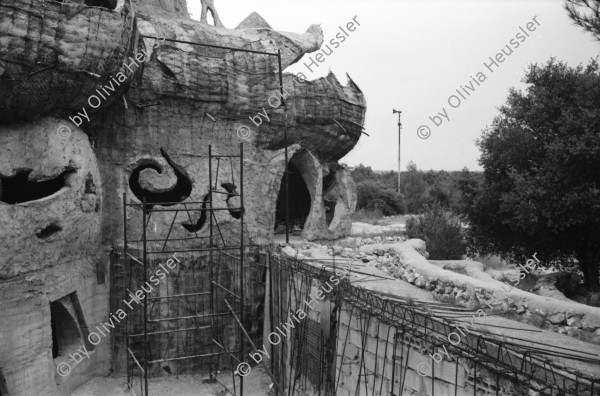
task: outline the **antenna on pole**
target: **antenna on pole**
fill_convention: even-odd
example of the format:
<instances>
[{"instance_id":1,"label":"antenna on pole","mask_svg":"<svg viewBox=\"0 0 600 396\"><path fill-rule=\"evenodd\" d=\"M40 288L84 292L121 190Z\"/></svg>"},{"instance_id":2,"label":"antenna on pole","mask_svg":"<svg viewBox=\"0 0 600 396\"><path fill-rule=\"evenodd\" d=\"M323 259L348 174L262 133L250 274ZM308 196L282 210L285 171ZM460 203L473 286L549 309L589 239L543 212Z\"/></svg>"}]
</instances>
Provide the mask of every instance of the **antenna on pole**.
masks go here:
<instances>
[{"instance_id":1,"label":"antenna on pole","mask_svg":"<svg viewBox=\"0 0 600 396\"><path fill-rule=\"evenodd\" d=\"M401 136L402 124L401 119L402 111L393 109L393 114L399 113L398 114L398 181L397 192L400 193L401 181Z\"/></svg>"}]
</instances>

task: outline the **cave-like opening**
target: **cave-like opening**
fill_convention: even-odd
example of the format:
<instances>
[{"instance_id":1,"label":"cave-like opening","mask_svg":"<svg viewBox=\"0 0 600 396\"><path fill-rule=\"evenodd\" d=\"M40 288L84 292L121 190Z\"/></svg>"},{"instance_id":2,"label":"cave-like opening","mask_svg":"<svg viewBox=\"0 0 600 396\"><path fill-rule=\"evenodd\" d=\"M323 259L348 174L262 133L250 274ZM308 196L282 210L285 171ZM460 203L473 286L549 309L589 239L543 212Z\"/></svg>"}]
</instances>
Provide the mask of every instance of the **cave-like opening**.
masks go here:
<instances>
[{"instance_id":1,"label":"cave-like opening","mask_svg":"<svg viewBox=\"0 0 600 396\"><path fill-rule=\"evenodd\" d=\"M312 199L306 183L299 168L291 161L288 165L289 183L289 214L290 230L302 229L310 212ZM282 179L277 199L276 210L275 230L285 228L286 217L285 206L285 174Z\"/></svg>"},{"instance_id":2,"label":"cave-like opening","mask_svg":"<svg viewBox=\"0 0 600 396\"><path fill-rule=\"evenodd\" d=\"M325 213L326 223L329 227L335 215L335 210L337 202L337 196L330 194L335 188L337 183L336 178L336 173L333 169L328 174L323 177L323 201L325 208Z\"/></svg>"},{"instance_id":3,"label":"cave-like opening","mask_svg":"<svg viewBox=\"0 0 600 396\"><path fill-rule=\"evenodd\" d=\"M63 172L53 179L42 181L29 180L29 176L33 170L29 169L16 171L16 175L10 177L0 176L0 201L9 204L16 204L38 200L49 196L59 191L64 187L69 187L67 177L77 171L70 169Z\"/></svg>"},{"instance_id":4,"label":"cave-like opening","mask_svg":"<svg viewBox=\"0 0 600 396\"><path fill-rule=\"evenodd\" d=\"M85 4L88 6L95 7L101 7L106 8L110 10L114 10L119 2L116 0L85 0Z\"/></svg>"},{"instance_id":5,"label":"cave-like opening","mask_svg":"<svg viewBox=\"0 0 600 396\"><path fill-rule=\"evenodd\" d=\"M54 222L36 232L37 237L42 240L48 239L49 238L53 235L57 233L62 231L62 228L58 223Z\"/></svg>"},{"instance_id":6,"label":"cave-like opening","mask_svg":"<svg viewBox=\"0 0 600 396\"><path fill-rule=\"evenodd\" d=\"M68 356L68 353L76 349L81 343L81 338L78 326L75 320L61 302L57 301L50 303L51 313L52 345L52 355L54 359L60 356Z\"/></svg>"},{"instance_id":7,"label":"cave-like opening","mask_svg":"<svg viewBox=\"0 0 600 396\"><path fill-rule=\"evenodd\" d=\"M4 396L2 395L8 396L8 390L7 386L6 381L3 375L2 370L0 370L0 396Z\"/></svg>"}]
</instances>

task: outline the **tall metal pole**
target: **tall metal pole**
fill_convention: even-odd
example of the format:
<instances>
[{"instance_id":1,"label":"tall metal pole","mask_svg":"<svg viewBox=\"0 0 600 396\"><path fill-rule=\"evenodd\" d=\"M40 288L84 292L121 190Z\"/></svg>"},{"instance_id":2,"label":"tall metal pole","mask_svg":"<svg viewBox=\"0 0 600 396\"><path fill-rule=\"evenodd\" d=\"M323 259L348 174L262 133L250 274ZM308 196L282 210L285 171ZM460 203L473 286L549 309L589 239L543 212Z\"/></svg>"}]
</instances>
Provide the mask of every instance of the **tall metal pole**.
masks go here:
<instances>
[{"instance_id":1,"label":"tall metal pole","mask_svg":"<svg viewBox=\"0 0 600 396\"><path fill-rule=\"evenodd\" d=\"M289 182L288 159L288 150L287 127L287 123L284 119L284 141L285 163L285 171L284 180L285 188L285 208L286 230L286 243L289 243ZM278 53L279 79L280 81L280 94L281 100L284 106L284 115L287 116L287 107L286 102L284 98L282 70L281 51L279 48Z\"/></svg>"},{"instance_id":2,"label":"tall metal pole","mask_svg":"<svg viewBox=\"0 0 600 396\"><path fill-rule=\"evenodd\" d=\"M148 331L147 327L148 315L147 296L143 299L144 307L144 369L143 367L144 375L144 396L148 396ZM147 205L146 198L144 195L143 200L142 210L143 222L143 255L144 275L143 280L145 285L148 280L147 248L147 237L146 233L147 221Z\"/></svg>"},{"instance_id":3,"label":"tall metal pole","mask_svg":"<svg viewBox=\"0 0 600 396\"><path fill-rule=\"evenodd\" d=\"M219 269L215 267L213 251L213 240L214 236L213 231L213 218L214 214L213 207L213 195L212 172L212 144L208 146L209 161L208 167L209 173L209 207L207 212L209 217L209 267L210 289L210 299L209 297L211 320L211 331L214 339L218 339L217 328L217 323L220 319L216 319L214 315L218 312L215 306L215 293L214 284L216 280ZM217 360L217 364L213 367L216 379L216 373L218 370L218 357Z\"/></svg>"},{"instance_id":4,"label":"tall metal pole","mask_svg":"<svg viewBox=\"0 0 600 396\"><path fill-rule=\"evenodd\" d=\"M393 109L393 114L399 113L398 114L398 179L397 192L400 193L401 189L401 134L402 126L401 119L402 111Z\"/></svg>"},{"instance_id":5,"label":"tall metal pole","mask_svg":"<svg viewBox=\"0 0 600 396\"><path fill-rule=\"evenodd\" d=\"M244 285L245 281L244 258L244 211L245 213L244 204L244 177L243 160L244 154L243 147L243 143L240 143L239 147L240 163L240 199L239 199L241 211L240 212L240 281L240 305L241 311L240 315L242 324L240 338L241 343L240 348L240 361L243 361L245 354L245 349L244 330L243 326L246 322L245 307L245 294ZM244 376L240 375L240 396L244 396Z\"/></svg>"},{"instance_id":6,"label":"tall metal pole","mask_svg":"<svg viewBox=\"0 0 600 396\"><path fill-rule=\"evenodd\" d=\"M128 251L127 226L127 197L125 191L122 198L123 202L123 216L124 238L124 244L123 257L126 263L129 263L129 274L128 287L131 291L132 274L132 270L133 266L131 265L130 260L127 255ZM125 351L127 371L127 379L128 387L131 388L132 381L130 375L130 366L129 343L129 321L126 315L125 322L125 337L126 347Z\"/></svg>"}]
</instances>

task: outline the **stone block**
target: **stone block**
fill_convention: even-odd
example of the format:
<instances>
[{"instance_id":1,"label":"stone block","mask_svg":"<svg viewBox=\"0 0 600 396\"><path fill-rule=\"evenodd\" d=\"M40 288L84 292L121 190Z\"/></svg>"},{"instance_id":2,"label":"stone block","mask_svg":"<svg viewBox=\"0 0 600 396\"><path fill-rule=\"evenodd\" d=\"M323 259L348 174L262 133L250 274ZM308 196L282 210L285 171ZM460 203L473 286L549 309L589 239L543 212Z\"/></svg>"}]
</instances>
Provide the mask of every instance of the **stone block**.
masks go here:
<instances>
[{"instance_id":1,"label":"stone block","mask_svg":"<svg viewBox=\"0 0 600 396\"><path fill-rule=\"evenodd\" d=\"M344 355L344 361L354 360L356 357L360 358L362 350L362 348L356 346L350 343L346 343L344 348L344 345L340 346L338 342L338 352L341 356L342 352Z\"/></svg>"},{"instance_id":2,"label":"stone block","mask_svg":"<svg viewBox=\"0 0 600 396\"><path fill-rule=\"evenodd\" d=\"M389 343L388 343L384 340L378 337L374 337L368 336L367 338L366 349L372 353L375 353L381 356L384 356L386 350Z\"/></svg>"},{"instance_id":3,"label":"stone block","mask_svg":"<svg viewBox=\"0 0 600 396\"><path fill-rule=\"evenodd\" d=\"M377 364L378 366L379 364L377 355L368 351L364 351L364 354L362 355L363 361L363 366L368 368L369 370L374 371Z\"/></svg>"},{"instance_id":4,"label":"stone block","mask_svg":"<svg viewBox=\"0 0 600 396\"><path fill-rule=\"evenodd\" d=\"M562 313L557 313L552 315L547 318L547 321L555 325L561 325L566 323L566 317L565 313L560 312Z\"/></svg>"},{"instance_id":5,"label":"stone block","mask_svg":"<svg viewBox=\"0 0 600 396\"><path fill-rule=\"evenodd\" d=\"M347 237L336 241L335 245L344 248L356 249L359 245L358 244L358 238L351 237Z\"/></svg>"},{"instance_id":6,"label":"stone block","mask_svg":"<svg viewBox=\"0 0 600 396\"><path fill-rule=\"evenodd\" d=\"M567 325L573 327L578 328L583 328L581 318L577 316L573 316L567 319Z\"/></svg>"},{"instance_id":7,"label":"stone block","mask_svg":"<svg viewBox=\"0 0 600 396\"><path fill-rule=\"evenodd\" d=\"M374 317L372 317L369 322L367 331L368 335L374 337L378 337L380 333L381 325L379 321Z\"/></svg>"},{"instance_id":8,"label":"stone block","mask_svg":"<svg viewBox=\"0 0 600 396\"><path fill-rule=\"evenodd\" d=\"M355 390L358 383L358 376L356 375L352 375L341 372L339 377L338 392L340 389L344 389L348 391L353 391Z\"/></svg>"},{"instance_id":9,"label":"stone block","mask_svg":"<svg viewBox=\"0 0 600 396\"><path fill-rule=\"evenodd\" d=\"M362 349L364 347L363 344L365 340L363 340L364 337L362 333L359 331L351 329L348 338L348 342Z\"/></svg>"},{"instance_id":10,"label":"stone block","mask_svg":"<svg viewBox=\"0 0 600 396\"><path fill-rule=\"evenodd\" d=\"M466 382L467 375L466 371L463 366L459 364L458 366L455 362L451 362L446 360L443 360L438 363L435 363L434 373L435 377L448 383L455 384L456 371L458 367L458 373L457 381L460 387Z\"/></svg>"}]
</instances>

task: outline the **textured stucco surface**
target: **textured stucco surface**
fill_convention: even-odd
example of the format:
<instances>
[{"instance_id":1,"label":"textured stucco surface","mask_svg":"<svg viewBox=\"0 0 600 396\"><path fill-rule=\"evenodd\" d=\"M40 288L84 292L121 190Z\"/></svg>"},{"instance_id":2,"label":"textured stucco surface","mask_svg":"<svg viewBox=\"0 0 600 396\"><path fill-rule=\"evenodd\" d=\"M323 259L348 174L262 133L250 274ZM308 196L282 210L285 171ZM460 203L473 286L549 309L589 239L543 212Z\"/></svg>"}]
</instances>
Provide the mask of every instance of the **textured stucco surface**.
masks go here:
<instances>
[{"instance_id":1,"label":"textured stucco surface","mask_svg":"<svg viewBox=\"0 0 600 396\"><path fill-rule=\"evenodd\" d=\"M302 234L309 239L337 238L350 232L350 217L356 205L355 186L348 172L336 162L355 146L360 136L366 109L364 96L352 79L344 86L332 75L306 83L287 73L283 79L286 105L270 106L279 87L277 57L196 46L174 40L225 46L275 53L280 50L283 69L320 47L324 39L320 26L312 25L302 34L274 31L258 14L252 14L235 29L216 27L190 19L184 0L118 0L116 10L86 6L85 1L5 0L0 4L0 174L3 181L31 168L29 182L48 181L69 170L63 188L50 195L26 202L0 203L0 295L5 314L0 324L0 372L11 395L64 395L94 375L107 375L111 358L109 341L97 346L91 358L74 368L70 376L60 378L55 369L61 358L53 359L50 304L69 295L77 296L83 321L92 328L109 314L108 251L123 243L123 193L132 202L139 202L130 189L130 175L140 164L155 164L161 171L143 170L137 182L148 191L167 191L176 185L176 173L161 153L163 148L192 181L192 189L186 201L202 201L208 192L208 149L211 145L214 154L238 154L239 144L244 143L245 228L253 242L268 242L273 235L276 204L285 168L284 137L287 132L289 159L303 171L303 178L311 194L311 209ZM221 160L219 179L213 182L222 193L221 183L233 182L240 191L240 162ZM149 238L165 235L172 221L171 215L154 213L149 224ZM215 214L224 234L233 241L240 223L225 210ZM125 214L131 231L141 229L140 209L128 208ZM128 71L123 64L143 52L145 59ZM171 236L175 238L190 236L177 220ZM243 124L252 130L242 141L236 132ZM226 208L225 195L216 197L215 208ZM90 95L103 96L98 106L90 105ZM322 181L332 172L336 173L326 187ZM263 112L260 125L251 121ZM126 78L114 85L120 71ZM70 132L60 137L57 128ZM327 220L327 211L336 208ZM198 234L207 235L206 226ZM199 212L190 213L197 220Z\"/></svg>"}]
</instances>

